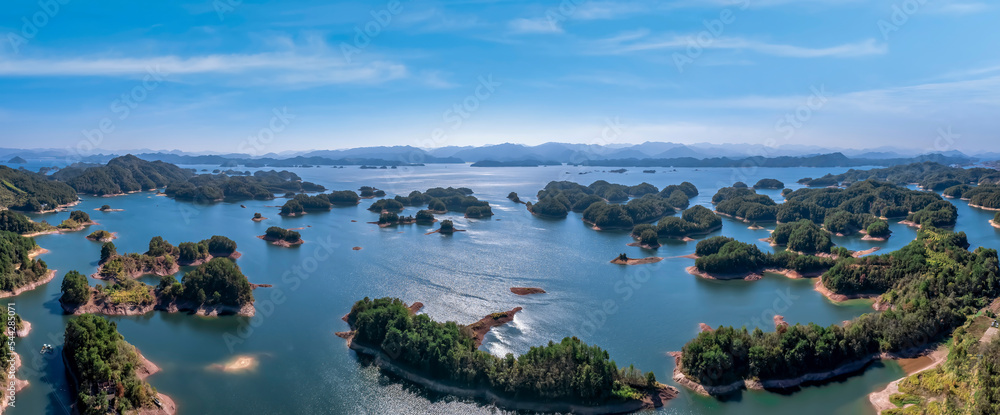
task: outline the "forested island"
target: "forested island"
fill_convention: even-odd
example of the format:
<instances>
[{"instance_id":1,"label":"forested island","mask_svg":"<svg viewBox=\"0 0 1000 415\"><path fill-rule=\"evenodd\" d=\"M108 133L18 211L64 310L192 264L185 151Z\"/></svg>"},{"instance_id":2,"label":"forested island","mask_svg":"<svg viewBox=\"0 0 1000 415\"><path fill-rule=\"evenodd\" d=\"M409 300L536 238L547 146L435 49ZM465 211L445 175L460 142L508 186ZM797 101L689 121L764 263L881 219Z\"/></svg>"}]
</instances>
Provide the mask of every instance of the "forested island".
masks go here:
<instances>
[{"instance_id":1,"label":"forested island","mask_svg":"<svg viewBox=\"0 0 1000 415\"><path fill-rule=\"evenodd\" d=\"M25 170L15 169L5 166L0 166L0 205L13 210L36 212L50 211L73 204L79 201L76 191L65 183L49 180L47 176Z\"/></svg>"},{"instance_id":2,"label":"forested island","mask_svg":"<svg viewBox=\"0 0 1000 415\"><path fill-rule=\"evenodd\" d=\"M631 186L610 183L600 179L587 186L567 181L552 181L537 193L538 201L534 203L527 203L526 208L534 214L546 217L563 218L571 211L583 213L583 220L598 229L632 229L635 225L654 221L689 206L689 198L698 195L697 187L687 181L679 185L670 185L661 190L648 183Z\"/></svg>"},{"instance_id":3,"label":"forested island","mask_svg":"<svg viewBox=\"0 0 1000 415\"><path fill-rule=\"evenodd\" d=\"M850 158L839 152L825 154L805 156L790 156L768 157L758 156L742 158L717 157L711 158L680 157L674 158L636 158L593 160L585 160L579 165L590 166L623 167L686 167L709 168L716 167L743 168L747 166L789 167L839 167L862 166L891 166L908 163L929 161L937 163L954 164L968 163L970 159L963 157L951 157L940 154L930 154L907 158L890 158L886 159L864 158Z\"/></svg>"},{"instance_id":4,"label":"forested island","mask_svg":"<svg viewBox=\"0 0 1000 415\"><path fill-rule=\"evenodd\" d=\"M399 299L386 298L371 300L366 298L355 303L346 319L352 331L348 336L351 348L359 353L375 357L375 363L385 370L410 381L439 392L488 400L506 409L552 412L622 413L662 406L664 402L677 396L678 390L657 382L652 372L644 374L632 367L618 368L607 352L595 346L588 346L575 337L532 349L517 357L510 353L501 358L477 349L470 330L453 322L439 323L422 314L416 315Z\"/></svg>"},{"instance_id":5,"label":"forested island","mask_svg":"<svg viewBox=\"0 0 1000 415\"><path fill-rule=\"evenodd\" d=\"M140 315L155 310L171 312L190 312L203 315L214 315L235 314L246 316L254 316L252 287L235 262L228 258L213 258L185 274L179 283L172 274L162 276L158 285L153 287L126 276L111 277L108 284L89 288L86 276L72 270L64 276L61 291L60 303L65 312L73 314L94 313L113 315Z\"/></svg>"},{"instance_id":6,"label":"forested island","mask_svg":"<svg viewBox=\"0 0 1000 415\"><path fill-rule=\"evenodd\" d=\"M455 227L453 221L446 219L441 221L438 229L427 233L425 235L433 234L438 233L448 235L450 235L456 232L462 232L466 231Z\"/></svg>"},{"instance_id":7,"label":"forested island","mask_svg":"<svg viewBox=\"0 0 1000 415\"><path fill-rule=\"evenodd\" d=\"M98 242L110 242L117 237L114 233L109 232L105 230L97 230L88 235L86 239Z\"/></svg>"},{"instance_id":8,"label":"forested island","mask_svg":"<svg viewBox=\"0 0 1000 415\"><path fill-rule=\"evenodd\" d=\"M781 189L785 188L785 184L779 180L764 178L766 179L761 179L752 187L755 189Z\"/></svg>"},{"instance_id":9,"label":"forested island","mask_svg":"<svg viewBox=\"0 0 1000 415\"><path fill-rule=\"evenodd\" d=\"M695 266L687 268L688 272L697 276L710 279L740 279L753 280L760 279L765 272L779 273L796 278L817 274L833 266L835 261L831 258L803 255L789 251L784 251L773 254L763 252L755 245L742 242L723 236L716 236L700 241L696 246L696 255Z\"/></svg>"},{"instance_id":10,"label":"forested island","mask_svg":"<svg viewBox=\"0 0 1000 415\"><path fill-rule=\"evenodd\" d=\"M313 195L301 194L296 195L284 203L280 210L280 215L285 216L294 216L303 214L312 211L329 211L335 206L353 206L358 204L361 198L355 191L348 190Z\"/></svg>"},{"instance_id":11,"label":"forested island","mask_svg":"<svg viewBox=\"0 0 1000 415\"><path fill-rule=\"evenodd\" d=\"M129 413L135 411L145 414L172 414L176 412L175 404L168 396L159 393L143 379L160 369L139 354L135 347L125 341L123 336L118 332L116 324L98 316L87 314L69 320L64 336L63 358L69 376L67 380L76 393L76 409L82 415L100 415L112 413Z\"/></svg>"},{"instance_id":12,"label":"forested island","mask_svg":"<svg viewBox=\"0 0 1000 415\"><path fill-rule=\"evenodd\" d=\"M97 279L114 280L133 279L143 275L150 274L161 276L172 275L179 271L179 266L188 266L199 265L209 261L214 258L226 258L237 259L240 255L236 250L237 246L235 242L225 236L215 235L208 239L197 242L184 242L174 246L159 236L151 238L146 253L118 254L116 247L113 242L107 242L103 245L97 272L92 276Z\"/></svg>"},{"instance_id":13,"label":"forested island","mask_svg":"<svg viewBox=\"0 0 1000 415\"><path fill-rule=\"evenodd\" d=\"M780 246L785 246L788 250L806 254L829 253L831 249L834 245L828 232L824 230L818 225L806 219L802 219L798 221L778 224L772 233L770 239L772 244Z\"/></svg>"},{"instance_id":14,"label":"forested island","mask_svg":"<svg viewBox=\"0 0 1000 415\"><path fill-rule=\"evenodd\" d=\"M378 222L370 222L377 224L381 227L386 227L400 225L419 223L422 224L432 224L437 221L434 217L433 213L427 210L419 210L415 216L401 216L394 212L385 212L381 213Z\"/></svg>"},{"instance_id":15,"label":"forested island","mask_svg":"<svg viewBox=\"0 0 1000 415\"><path fill-rule=\"evenodd\" d=\"M551 166L562 166L561 162L551 160L547 161L529 160L493 161L495 160L483 160L472 163L470 167L528 167Z\"/></svg>"},{"instance_id":16,"label":"forested island","mask_svg":"<svg viewBox=\"0 0 1000 415\"><path fill-rule=\"evenodd\" d=\"M905 219L907 223L940 227L952 227L957 219L957 209L934 192L918 191L875 180L866 180L854 183L845 188L800 189L784 193L786 202L779 205L766 195L757 194L753 189L730 187L720 189L713 197L716 211L748 222L761 222L774 221L785 223L806 219L821 225L832 233L843 235L855 234L883 218Z\"/></svg>"},{"instance_id":17,"label":"forested island","mask_svg":"<svg viewBox=\"0 0 1000 415\"><path fill-rule=\"evenodd\" d=\"M267 229L265 234L257 237L271 243L280 246L289 247L302 244L304 243L299 232L278 227L272 226Z\"/></svg>"},{"instance_id":18,"label":"forested island","mask_svg":"<svg viewBox=\"0 0 1000 415\"><path fill-rule=\"evenodd\" d=\"M426 206L426 210L434 214L444 214L450 212L462 213L468 218L486 218L494 216L489 202L481 200L471 195L475 192L471 189L462 187L456 188L451 187L445 188L437 187L428 189L424 192L413 191L406 196L396 195L393 199L379 200L368 209L374 211L381 211L385 210L399 212L406 206Z\"/></svg>"},{"instance_id":19,"label":"forested island","mask_svg":"<svg viewBox=\"0 0 1000 415\"><path fill-rule=\"evenodd\" d=\"M996 249L978 248L970 253L965 233L955 233L927 226L918 231L918 238L902 249L885 255L838 259L836 265L824 274L822 282L828 289L841 294L863 293L880 294L877 306L882 312L865 314L842 325L823 327L814 324L786 327L773 332L764 332L758 328L751 332L746 328L721 327L711 332L704 332L683 347L676 379L696 390L712 394L724 393L744 387L789 388L806 381L816 381L857 371L874 359L918 352L927 345L941 340L1000 295L1000 275Z\"/></svg>"},{"instance_id":20,"label":"forested island","mask_svg":"<svg viewBox=\"0 0 1000 415\"><path fill-rule=\"evenodd\" d=\"M871 180L885 181L901 186L909 184L915 184L924 189L934 191L942 191L950 187L964 184L968 185L991 184L1000 183L1000 172L995 169L978 167L971 168L955 167L935 162L927 162L893 165L892 167L864 170L851 169L844 173L837 175L829 174L817 179L809 178L800 179L799 183L815 187L846 185L856 182Z\"/></svg>"},{"instance_id":21,"label":"forested island","mask_svg":"<svg viewBox=\"0 0 1000 415\"><path fill-rule=\"evenodd\" d=\"M703 206L697 205L683 211L680 217L668 216L659 220L656 225L644 223L634 226L631 233L633 237L639 240L639 245L646 248L654 249L659 246L658 238L671 238L689 240L691 236L708 234L722 228L722 219L709 209Z\"/></svg>"},{"instance_id":22,"label":"forested island","mask_svg":"<svg viewBox=\"0 0 1000 415\"><path fill-rule=\"evenodd\" d=\"M304 181L296 174L290 171L255 171L252 176L236 176L232 177L224 174L203 174L194 176L184 181L173 181L164 190L165 195L179 200L203 203L211 203L227 200L231 201L250 200L272 200L276 194L307 192L321 192L327 190L323 186L313 183Z\"/></svg>"}]
</instances>

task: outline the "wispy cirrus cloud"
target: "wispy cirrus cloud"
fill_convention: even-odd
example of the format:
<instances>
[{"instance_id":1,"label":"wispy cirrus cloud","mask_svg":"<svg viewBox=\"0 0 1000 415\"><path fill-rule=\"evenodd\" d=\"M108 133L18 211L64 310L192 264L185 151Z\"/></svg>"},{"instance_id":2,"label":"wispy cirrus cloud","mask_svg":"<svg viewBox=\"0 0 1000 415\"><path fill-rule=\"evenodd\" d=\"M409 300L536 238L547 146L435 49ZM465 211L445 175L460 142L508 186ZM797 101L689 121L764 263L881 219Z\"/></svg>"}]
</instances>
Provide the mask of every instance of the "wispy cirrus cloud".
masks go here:
<instances>
[{"instance_id":1,"label":"wispy cirrus cloud","mask_svg":"<svg viewBox=\"0 0 1000 415\"><path fill-rule=\"evenodd\" d=\"M543 17L539 18L520 18L514 19L508 22L508 28L512 34L558 34L563 33L562 27L554 20Z\"/></svg>"},{"instance_id":2,"label":"wispy cirrus cloud","mask_svg":"<svg viewBox=\"0 0 1000 415\"><path fill-rule=\"evenodd\" d=\"M116 57L94 56L28 58L19 57L0 59L0 77L140 77L152 72L162 74L169 80L183 79L191 82L196 76L233 75L245 76L245 80L256 80L276 84L303 84L318 85L359 83L376 84L409 76L406 65L387 61L372 61L361 63L348 63L340 56L325 53L305 54L294 52L266 52L253 54L215 54L195 56L166 55L137 57Z\"/></svg>"},{"instance_id":3,"label":"wispy cirrus cloud","mask_svg":"<svg viewBox=\"0 0 1000 415\"><path fill-rule=\"evenodd\" d=\"M650 31L642 29L628 32L594 42L588 53L601 54L623 54L647 51L668 50L682 50L692 46L707 49L749 51L771 56L801 58L820 58L824 57L845 58L885 54L888 50L887 45L871 39L856 42L824 47L808 47L777 43L772 43L739 37L726 37L712 38L707 42L699 42L694 35L682 36L678 35L658 36L650 36Z\"/></svg>"},{"instance_id":4,"label":"wispy cirrus cloud","mask_svg":"<svg viewBox=\"0 0 1000 415\"><path fill-rule=\"evenodd\" d=\"M1000 107L1000 76L990 71L981 73L989 76L976 76L958 80L935 82L853 91L837 91L829 90L823 85L813 86L830 102L824 106L823 112L844 111L862 111L866 113L874 113L919 114L947 109L961 111L959 107L970 108L974 107L984 110ZM725 97L711 99L683 99L659 101L661 105L679 108L691 108L778 111L796 107L808 99L809 95L790 95L774 96L753 95L749 96ZM940 102L951 102L948 108L941 108Z\"/></svg>"}]
</instances>

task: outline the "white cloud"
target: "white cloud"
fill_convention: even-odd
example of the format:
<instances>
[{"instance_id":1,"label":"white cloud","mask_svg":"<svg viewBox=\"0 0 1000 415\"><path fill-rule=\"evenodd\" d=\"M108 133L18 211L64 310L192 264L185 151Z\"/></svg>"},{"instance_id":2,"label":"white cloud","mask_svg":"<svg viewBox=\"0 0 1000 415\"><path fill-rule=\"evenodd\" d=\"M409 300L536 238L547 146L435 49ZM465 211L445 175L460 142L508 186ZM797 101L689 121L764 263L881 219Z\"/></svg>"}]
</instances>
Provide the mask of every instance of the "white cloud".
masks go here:
<instances>
[{"instance_id":1,"label":"white cloud","mask_svg":"<svg viewBox=\"0 0 1000 415\"><path fill-rule=\"evenodd\" d=\"M59 58L17 58L0 60L0 77L98 76L103 77L142 77L149 73L162 74L170 81L180 77L198 75L229 75L240 74L259 77L265 83L302 84L379 83L407 76L407 68L402 64L380 61L350 64L338 56L324 53L316 54L301 54L294 52L271 52L254 54L220 54L185 57L173 55L141 57L81 57Z\"/></svg>"},{"instance_id":2,"label":"white cloud","mask_svg":"<svg viewBox=\"0 0 1000 415\"><path fill-rule=\"evenodd\" d=\"M512 33L521 34L551 34L564 33L557 21L544 18L518 18L508 22L508 27Z\"/></svg>"},{"instance_id":3,"label":"white cloud","mask_svg":"<svg viewBox=\"0 0 1000 415\"><path fill-rule=\"evenodd\" d=\"M648 31L639 30L622 34L595 42L596 47L591 49L591 53L604 54L618 54L656 50L684 50L690 47L697 47L708 49L751 51L771 56L803 58L835 57L839 58L878 55L885 54L888 50L887 45L871 39L858 42L825 47L806 47L766 42L737 37L703 38L699 41L696 35L652 38L648 36Z\"/></svg>"}]
</instances>

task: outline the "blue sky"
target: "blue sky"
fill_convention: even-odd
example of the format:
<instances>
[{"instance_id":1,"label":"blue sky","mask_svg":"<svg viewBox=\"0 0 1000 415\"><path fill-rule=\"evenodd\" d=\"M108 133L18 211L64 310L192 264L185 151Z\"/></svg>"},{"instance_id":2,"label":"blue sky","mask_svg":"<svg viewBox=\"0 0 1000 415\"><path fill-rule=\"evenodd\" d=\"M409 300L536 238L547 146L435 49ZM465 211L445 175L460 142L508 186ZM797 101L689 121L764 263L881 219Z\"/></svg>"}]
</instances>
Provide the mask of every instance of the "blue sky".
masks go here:
<instances>
[{"instance_id":1,"label":"blue sky","mask_svg":"<svg viewBox=\"0 0 1000 415\"><path fill-rule=\"evenodd\" d=\"M291 1L268 3L233 0L193 2L137 2L65 0L16 1L0 12L0 147L135 149L140 148L239 152L251 136L269 152L385 145L432 147L510 142L536 144L550 141L613 144L650 141L814 145L862 148L901 146L931 150L1000 151L996 145L1000 104L1000 3L971 0L769 0L591 1L394 1L338 3Z\"/></svg>"}]
</instances>

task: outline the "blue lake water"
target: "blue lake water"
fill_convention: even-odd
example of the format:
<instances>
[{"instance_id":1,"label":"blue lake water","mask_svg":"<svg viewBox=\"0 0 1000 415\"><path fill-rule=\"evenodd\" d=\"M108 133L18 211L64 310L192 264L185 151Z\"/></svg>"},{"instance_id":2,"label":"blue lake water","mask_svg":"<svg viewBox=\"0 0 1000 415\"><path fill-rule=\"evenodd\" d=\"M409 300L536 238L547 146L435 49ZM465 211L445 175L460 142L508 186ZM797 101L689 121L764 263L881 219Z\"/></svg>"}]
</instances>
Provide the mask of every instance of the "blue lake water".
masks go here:
<instances>
[{"instance_id":1,"label":"blue lake water","mask_svg":"<svg viewBox=\"0 0 1000 415\"><path fill-rule=\"evenodd\" d=\"M654 371L661 382L669 383L674 361L665 353L678 350L698 332L698 324L772 327L772 314L782 314L789 323L835 324L872 310L868 301L834 305L812 289L812 281L770 276L755 282L702 280L684 272L694 260L676 257L694 252L695 243L667 242L654 255L668 258L660 263L628 267L608 263L621 252L637 258L655 253L626 245L632 241L627 232L592 231L572 212L566 220L541 219L505 198L512 190L528 201L550 180L571 180L585 185L599 179L626 184L651 183L659 187L690 180L702 193L691 202L708 206L715 191L739 179L751 185L761 178L776 178L796 189L796 180L846 169L660 169L652 175L635 168L621 175L590 167L472 168L465 165L431 165L423 167L377 170L321 167L287 169L335 191L373 185L393 195L440 186L469 187L491 204L496 215L488 220L467 219L455 214L444 215L467 233L423 235L432 228L416 224L384 229L368 223L378 217L365 209L372 202L287 219L277 215L282 199L206 205L179 202L147 192L112 198L85 197L77 208L88 212L99 224L81 232L36 237L38 244L51 251L40 257L58 272L55 281L9 300L34 330L15 347L26 360L21 376L32 384L20 392L11 414L65 413L71 401L61 360L37 353L43 343L61 345L66 320L57 301L62 274L74 269L87 274L95 272L101 244L83 238L97 228L117 233L118 252L144 252L151 237L158 235L175 244L222 234L236 241L243 256L237 262L251 282L275 286L256 290L257 318L213 318L155 312L140 317L113 317L124 337L164 370L148 379L161 392L171 395L183 414L280 413L503 413L491 405L433 394L389 378L359 360L334 333L348 328L341 318L359 298L390 296L426 304L423 311L435 319L470 323L489 313L523 307L512 323L490 332L482 348L496 354L525 352L529 347L574 336L607 349L618 363ZM866 395L904 374L894 362L874 364L864 374L789 394L746 392L726 402L686 392L657 412L665 414L872 414ZM953 200L960 212L957 229L967 232L973 246L997 247L998 231L987 223L994 213L968 207L965 201ZM834 238L837 244L857 251L875 246L895 250L914 239L915 229L892 223L893 236L887 242L866 242L857 237ZM306 243L296 248L275 247L257 238L269 226L299 228ZM768 230L750 230L745 223L726 219L720 233L773 250L758 239L768 237ZM259 367L239 374L210 369L241 354L258 357ZM513 286L542 287L548 294L517 296L508 291ZM64 212L32 216L55 224L69 216ZM258 223L249 220L256 211L271 219ZM105 203L124 212L93 211ZM781 202L780 191L763 191Z\"/></svg>"}]
</instances>

